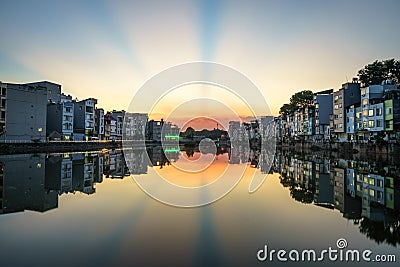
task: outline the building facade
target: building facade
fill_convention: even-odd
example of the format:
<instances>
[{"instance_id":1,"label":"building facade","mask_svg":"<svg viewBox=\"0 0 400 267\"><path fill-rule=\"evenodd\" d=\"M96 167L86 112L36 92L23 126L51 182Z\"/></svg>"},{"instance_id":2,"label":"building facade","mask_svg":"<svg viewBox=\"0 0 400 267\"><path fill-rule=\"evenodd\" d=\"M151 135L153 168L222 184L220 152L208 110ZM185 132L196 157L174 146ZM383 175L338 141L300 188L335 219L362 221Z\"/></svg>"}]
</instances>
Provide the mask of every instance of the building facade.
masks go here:
<instances>
[{"instance_id":1,"label":"building facade","mask_svg":"<svg viewBox=\"0 0 400 267\"><path fill-rule=\"evenodd\" d=\"M48 99L47 90L45 87L6 83L1 85L1 107L0 124L2 132L0 136L0 140L35 142L46 142L46 126L47 104Z\"/></svg>"},{"instance_id":2,"label":"building facade","mask_svg":"<svg viewBox=\"0 0 400 267\"><path fill-rule=\"evenodd\" d=\"M89 98L78 102L73 100L74 106L74 140L90 140L93 136L94 131L94 127L95 107L97 103L97 100L93 98Z\"/></svg>"}]
</instances>

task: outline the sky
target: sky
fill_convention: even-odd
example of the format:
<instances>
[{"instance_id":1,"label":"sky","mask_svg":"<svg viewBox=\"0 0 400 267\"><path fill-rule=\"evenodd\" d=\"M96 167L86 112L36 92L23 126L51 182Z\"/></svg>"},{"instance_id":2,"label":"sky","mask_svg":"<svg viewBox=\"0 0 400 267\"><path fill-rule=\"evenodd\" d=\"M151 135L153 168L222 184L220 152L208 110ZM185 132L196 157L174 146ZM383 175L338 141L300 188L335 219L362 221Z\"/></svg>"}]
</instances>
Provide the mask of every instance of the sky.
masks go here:
<instances>
[{"instance_id":1,"label":"sky","mask_svg":"<svg viewBox=\"0 0 400 267\"><path fill-rule=\"evenodd\" d=\"M363 66L377 59L400 58L400 37L398 28L400 24L400 1L394 0L370 1L366 0L328 1L311 0L293 1L144 1L70 1L50 0L46 1L2 0L0 4L0 81L21 83L46 80L61 84L63 92L79 99L94 97L98 99L98 105L106 110L127 109L135 93L148 79L169 67L190 61L208 61L223 64L242 72L261 90L273 114L277 115L281 105L289 101L290 96L298 91L306 89L317 91L331 88L338 89L341 84L351 80Z\"/></svg>"}]
</instances>

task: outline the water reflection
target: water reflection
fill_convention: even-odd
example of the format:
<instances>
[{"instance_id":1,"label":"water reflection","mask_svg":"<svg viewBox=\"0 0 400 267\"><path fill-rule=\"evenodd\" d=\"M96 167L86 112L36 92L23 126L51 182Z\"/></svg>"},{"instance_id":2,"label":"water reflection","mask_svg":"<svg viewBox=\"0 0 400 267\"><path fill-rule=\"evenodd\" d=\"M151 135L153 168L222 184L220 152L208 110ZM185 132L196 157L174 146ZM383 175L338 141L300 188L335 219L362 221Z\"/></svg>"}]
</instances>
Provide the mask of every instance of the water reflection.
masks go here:
<instances>
[{"instance_id":1,"label":"water reflection","mask_svg":"<svg viewBox=\"0 0 400 267\"><path fill-rule=\"evenodd\" d=\"M280 183L290 191L290 196L296 201L340 212L344 218L358 226L360 232L378 243L387 243L395 246L400 244L400 201L399 168L395 164L329 157L315 154L309 155L278 151L273 159L266 152L254 150L249 151L242 147L231 148L224 146L217 148L217 155L224 155L227 164L246 164L259 169L262 173L273 172L280 174ZM200 153L198 147L189 146L178 149L169 148L164 151L161 146L151 146L146 148L137 148L129 150L116 150L84 153L7 155L0 156L0 214L6 214L28 210L44 212L58 207L58 200L61 195L81 193L90 195L96 193L96 184L102 183L104 179L123 179L131 175L147 175L149 168L172 169L171 162L178 161L180 157L195 158ZM130 174L126 160L132 165ZM268 166L273 160L273 168L269 171Z\"/></svg>"},{"instance_id":2,"label":"water reflection","mask_svg":"<svg viewBox=\"0 0 400 267\"><path fill-rule=\"evenodd\" d=\"M289 188L291 197L297 201L308 204L313 204L326 208L340 211L346 219L350 220L359 227L360 232L379 243L384 242L395 246L400 244L400 189L398 171L398 166L366 161L360 161L315 155L301 155L291 152L276 152L273 170L281 175L280 181L283 186Z\"/></svg>"}]
</instances>

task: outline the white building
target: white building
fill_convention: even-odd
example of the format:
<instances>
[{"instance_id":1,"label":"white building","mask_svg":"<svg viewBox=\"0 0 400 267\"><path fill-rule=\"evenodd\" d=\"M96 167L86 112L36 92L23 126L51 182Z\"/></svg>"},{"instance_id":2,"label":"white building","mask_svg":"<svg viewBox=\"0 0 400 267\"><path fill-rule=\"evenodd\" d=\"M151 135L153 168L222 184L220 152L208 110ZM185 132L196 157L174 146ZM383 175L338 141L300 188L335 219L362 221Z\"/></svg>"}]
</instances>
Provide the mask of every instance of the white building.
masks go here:
<instances>
[{"instance_id":1,"label":"white building","mask_svg":"<svg viewBox=\"0 0 400 267\"><path fill-rule=\"evenodd\" d=\"M143 113L131 113L127 112L125 115L124 124L125 129L124 133L125 135L125 139L130 140L144 140L146 135L146 126L148 119L148 115Z\"/></svg>"}]
</instances>

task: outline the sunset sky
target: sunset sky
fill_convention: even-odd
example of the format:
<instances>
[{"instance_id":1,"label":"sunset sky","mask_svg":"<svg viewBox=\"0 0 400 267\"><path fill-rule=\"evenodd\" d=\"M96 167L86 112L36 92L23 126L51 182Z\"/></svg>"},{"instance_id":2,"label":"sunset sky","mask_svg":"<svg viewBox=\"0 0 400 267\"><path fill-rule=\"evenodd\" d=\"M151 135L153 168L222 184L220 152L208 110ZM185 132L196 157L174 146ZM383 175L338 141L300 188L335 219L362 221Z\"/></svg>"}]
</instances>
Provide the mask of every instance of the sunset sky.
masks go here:
<instances>
[{"instance_id":1,"label":"sunset sky","mask_svg":"<svg viewBox=\"0 0 400 267\"><path fill-rule=\"evenodd\" d=\"M168 67L191 61L209 61L221 63L236 69L248 76L261 90L269 104L273 114L277 114L280 106L289 100L290 96L297 91L305 89L316 91L331 88L338 89L340 85L356 75L357 70L376 59L400 58L400 0L369 1L365 0L355 1L184 1L41 1L2 0L0 4L0 80L4 82L26 82L46 80L61 84L64 92L80 99L94 97L99 99L98 105L108 110L127 108L134 94L145 81Z\"/></svg>"}]
</instances>

